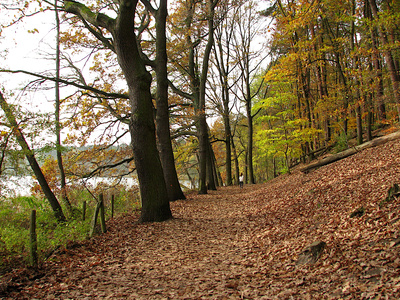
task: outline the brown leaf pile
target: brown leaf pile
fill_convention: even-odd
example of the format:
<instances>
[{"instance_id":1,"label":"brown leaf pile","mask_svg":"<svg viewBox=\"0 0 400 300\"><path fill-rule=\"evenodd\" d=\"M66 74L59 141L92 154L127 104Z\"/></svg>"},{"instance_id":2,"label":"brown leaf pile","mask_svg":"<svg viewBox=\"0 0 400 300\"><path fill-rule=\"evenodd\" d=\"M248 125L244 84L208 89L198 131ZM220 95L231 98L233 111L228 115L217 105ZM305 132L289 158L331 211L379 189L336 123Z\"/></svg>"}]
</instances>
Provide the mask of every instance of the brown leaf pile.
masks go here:
<instances>
[{"instance_id":1,"label":"brown leaf pile","mask_svg":"<svg viewBox=\"0 0 400 300\"><path fill-rule=\"evenodd\" d=\"M400 299L400 203L397 199L379 206L386 197L388 189L395 183L400 183L400 141L394 141L379 147L368 149L348 158L306 174L297 171L262 185L248 185L243 189L236 187L222 188L207 195L189 195L189 200L171 203L175 219L161 223L136 225L137 216L122 216L110 222L108 232L72 249L66 250L41 267L41 276L18 287L18 283L3 299ZM305 247L318 240L327 244L321 257L315 264L296 265L297 257ZM350 218L350 214L362 206L365 212L362 216Z\"/></svg>"}]
</instances>

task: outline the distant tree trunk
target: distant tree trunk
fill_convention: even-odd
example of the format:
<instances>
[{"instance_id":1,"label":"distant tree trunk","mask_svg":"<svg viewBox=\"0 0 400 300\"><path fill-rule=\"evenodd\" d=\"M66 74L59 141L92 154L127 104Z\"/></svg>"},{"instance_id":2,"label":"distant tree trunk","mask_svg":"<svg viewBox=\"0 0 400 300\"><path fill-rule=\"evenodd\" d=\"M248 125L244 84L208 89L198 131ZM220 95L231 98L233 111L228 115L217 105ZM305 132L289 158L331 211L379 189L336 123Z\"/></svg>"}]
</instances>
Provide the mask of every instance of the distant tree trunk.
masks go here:
<instances>
[{"instance_id":1,"label":"distant tree trunk","mask_svg":"<svg viewBox=\"0 0 400 300\"><path fill-rule=\"evenodd\" d=\"M372 95L367 95L368 102L367 103L367 126L366 131L367 137L367 141L371 141L372 139L372 124L373 120L372 105Z\"/></svg>"},{"instance_id":2,"label":"distant tree trunk","mask_svg":"<svg viewBox=\"0 0 400 300\"><path fill-rule=\"evenodd\" d=\"M360 82L356 74L354 77L355 87L356 91L355 104L356 122L357 126L356 125L357 131L357 144L359 145L363 143L363 136L362 115L360 101ZM354 19L351 23L351 34L350 47L353 52L355 48L356 37L355 24ZM353 59L353 63L355 69L359 66L359 60L357 55L354 55ZM355 0L352 0L352 14L355 15L356 5Z\"/></svg>"},{"instance_id":3,"label":"distant tree trunk","mask_svg":"<svg viewBox=\"0 0 400 300\"><path fill-rule=\"evenodd\" d=\"M316 37L314 26L310 26L310 30L312 38L317 40L318 42L313 44L313 49L315 53L322 52L319 56L320 60L322 61L322 65L317 65L316 68L317 85L318 91L318 96L320 101L324 101L327 96L328 96L328 92L326 82L325 70L326 68L324 64L326 64L325 56L324 52L323 52L318 49L318 45L323 45L323 39L322 35ZM324 141L324 145L327 146L328 142L330 141L331 137L330 119L328 114L323 115L323 124L325 135Z\"/></svg>"},{"instance_id":4,"label":"distant tree trunk","mask_svg":"<svg viewBox=\"0 0 400 300\"><path fill-rule=\"evenodd\" d=\"M238 158L236 149L235 145L232 134L231 136L231 140L233 156L234 163L235 175L235 180L234 184L237 185L239 184L239 172L240 174Z\"/></svg>"},{"instance_id":5,"label":"distant tree trunk","mask_svg":"<svg viewBox=\"0 0 400 300\"><path fill-rule=\"evenodd\" d=\"M336 40L336 36L331 27L329 22L325 17L324 24L328 33L330 41L334 46L333 48L334 58L337 74L338 72L339 81L342 85L343 93L344 94L343 101L343 111L342 115L343 129L344 134L347 135L348 133L348 110L350 99L350 95L348 87L347 80L344 73L341 58L339 51L339 46Z\"/></svg>"},{"instance_id":6,"label":"distant tree trunk","mask_svg":"<svg viewBox=\"0 0 400 300\"><path fill-rule=\"evenodd\" d=\"M208 142L207 153L207 185L209 190L217 190L217 180L215 166L213 159L213 153L212 146L210 142Z\"/></svg>"},{"instance_id":7,"label":"distant tree trunk","mask_svg":"<svg viewBox=\"0 0 400 300\"><path fill-rule=\"evenodd\" d=\"M246 100L247 124L248 126L248 133L247 154L247 160L248 176L246 182L252 184L256 183L255 182L254 176L253 161L253 131L254 133L253 126L253 117L251 113L251 98Z\"/></svg>"},{"instance_id":8,"label":"distant tree trunk","mask_svg":"<svg viewBox=\"0 0 400 300\"><path fill-rule=\"evenodd\" d=\"M226 164L225 168L226 172L226 185L228 186L232 185L232 164L231 135L230 120L229 122L229 111L224 113L224 123L225 132L224 130L225 148L225 160ZM228 114L226 117L225 114Z\"/></svg>"},{"instance_id":9,"label":"distant tree trunk","mask_svg":"<svg viewBox=\"0 0 400 300\"><path fill-rule=\"evenodd\" d=\"M45 196L49 202L56 217L59 222L65 221L66 219L63 213L62 208L59 203L56 197L49 186L37 162L33 152L30 148L23 135L20 129L13 113L10 107L4 98L0 91L0 106L4 112L7 119L10 124L18 143L22 149L24 154L28 161L34 173Z\"/></svg>"},{"instance_id":10,"label":"distant tree trunk","mask_svg":"<svg viewBox=\"0 0 400 300\"><path fill-rule=\"evenodd\" d=\"M154 11L156 23L156 31L157 35L156 42L156 63L155 68L157 84L157 89L156 104L157 108L156 112L157 134L160 154L169 200L173 201L186 198L184 195L179 182L176 170L170 133L169 111L168 104L168 91L167 68L166 34L167 2L167 0L161 0L160 5L157 11Z\"/></svg>"},{"instance_id":11,"label":"distant tree trunk","mask_svg":"<svg viewBox=\"0 0 400 300\"><path fill-rule=\"evenodd\" d=\"M60 81L56 80L55 85L55 121L56 143L56 150L57 162L60 174L61 192L61 200L65 205L70 213L72 212L72 206L68 198L67 192L66 177L64 168L63 163L62 153L61 136L60 111L60 89L59 82ZM55 4L56 30L56 79L60 79L60 23L58 11L58 0L55 0Z\"/></svg>"},{"instance_id":12,"label":"distant tree trunk","mask_svg":"<svg viewBox=\"0 0 400 300\"><path fill-rule=\"evenodd\" d=\"M277 176L277 170L276 159L274 155L272 159L273 161L273 178L276 178Z\"/></svg>"},{"instance_id":13,"label":"distant tree trunk","mask_svg":"<svg viewBox=\"0 0 400 300\"><path fill-rule=\"evenodd\" d=\"M363 143L363 135L362 118L361 107L357 102L356 107L356 114L357 132L357 144L359 145Z\"/></svg>"},{"instance_id":14,"label":"distant tree trunk","mask_svg":"<svg viewBox=\"0 0 400 300\"><path fill-rule=\"evenodd\" d=\"M377 52L378 50L378 46L377 37L375 31L375 29L371 29L371 38L373 47L372 56L372 61L375 72L375 81L377 81L376 94L375 98L377 99L378 113L379 119L381 122L386 120L386 108L383 98L384 100L384 88L382 74L383 74L382 69L382 64L379 56ZM371 18L372 20L372 15Z\"/></svg>"},{"instance_id":15,"label":"distant tree trunk","mask_svg":"<svg viewBox=\"0 0 400 300\"><path fill-rule=\"evenodd\" d=\"M394 94L394 99L397 105L398 117L400 119L400 78L398 74L398 70L396 68L395 61L389 48L384 51L385 62L388 68L391 81ZM388 40L387 36L386 31L383 25L378 25L378 31L382 46L385 47L388 45ZM373 17L379 21L380 18L378 14L378 8L375 0L369 0L370 5Z\"/></svg>"}]
</instances>

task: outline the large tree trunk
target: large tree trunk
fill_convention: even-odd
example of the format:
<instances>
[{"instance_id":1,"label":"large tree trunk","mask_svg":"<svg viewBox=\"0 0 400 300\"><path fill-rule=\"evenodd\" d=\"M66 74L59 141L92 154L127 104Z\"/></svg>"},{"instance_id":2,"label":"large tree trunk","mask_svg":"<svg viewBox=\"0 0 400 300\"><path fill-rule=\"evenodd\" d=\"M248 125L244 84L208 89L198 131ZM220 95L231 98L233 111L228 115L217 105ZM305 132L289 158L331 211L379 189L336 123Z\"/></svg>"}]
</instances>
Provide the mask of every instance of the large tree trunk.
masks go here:
<instances>
[{"instance_id":1,"label":"large tree trunk","mask_svg":"<svg viewBox=\"0 0 400 300\"><path fill-rule=\"evenodd\" d=\"M152 98L150 89L152 78L151 74L147 71L144 62L141 58L134 26L135 13L138 0L120 0L117 20L102 14L93 13L84 5L74 1L64 1L65 10L78 16L91 24L108 29L112 34L114 41L114 45L118 60L125 77L128 86L131 109L130 129L133 153L139 183L142 206L140 221L144 222L163 221L172 218L164 175L156 142L155 123L154 125Z\"/></svg>"},{"instance_id":2,"label":"large tree trunk","mask_svg":"<svg viewBox=\"0 0 400 300\"><path fill-rule=\"evenodd\" d=\"M56 197L49 186L37 162L33 152L30 148L23 135L20 129L13 113L7 102L5 100L1 92L0 93L0 106L4 112L6 117L12 128L13 132L27 159L33 171L46 198L47 198L58 221L65 221L66 219L63 213L62 208L59 203Z\"/></svg>"},{"instance_id":3,"label":"large tree trunk","mask_svg":"<svg viewBox=\"0 0 400 300\"><path fill-rule=\"evenodd\" d=\"M157 92L156 103L157 107L156 114L157 134L161 160L167 189L168 197L171 202L180 199L185 199L178 178L176 170L170 133L169 111L168 104L168 91L167 68L166 35L167 0L160 0L160 6L156 14L156 30L157 34L156 45L156 66Z\"/></svg>"},{"instance_id":4,"label":"large tree trunk","mask_svg":"<svg viewBox=\"0 0 400 300\"><path fill-rule=\"evenodd\" d=\"M116 51L118 56L119 63L124 73L129 89L130 102L132 110L130 124L130 130L135 164L139 181L142 206L140 221L144 222L163 221L172 217L170 209L168 196L162 167L156 143L152 101L150 87L152 79L151 75L146 69L144 64L140 58L137 42L133 27L134 25L133 21L136 5L127 5L129 3L121 3L119 17L117 20L116 29L114 34ZM124 2L133 2L131 1L121 1Z\"/></svg>"}]
</instances>

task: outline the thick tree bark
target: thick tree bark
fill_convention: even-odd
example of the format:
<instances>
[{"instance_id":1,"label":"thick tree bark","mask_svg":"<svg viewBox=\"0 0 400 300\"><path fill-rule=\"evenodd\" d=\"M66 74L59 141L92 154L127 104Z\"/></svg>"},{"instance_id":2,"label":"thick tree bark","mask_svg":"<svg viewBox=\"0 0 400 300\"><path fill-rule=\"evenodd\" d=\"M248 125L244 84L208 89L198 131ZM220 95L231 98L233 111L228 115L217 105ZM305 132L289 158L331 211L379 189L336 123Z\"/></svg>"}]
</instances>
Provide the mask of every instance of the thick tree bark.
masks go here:
<instances>
[{"instance_id":1,"label":"thick tree bark","mask_svg":"<svg viewBox=\"0 0 400 300\"><path fill-rule=\"evenodd\" d=\"M130 130L135 164L139 181L142 206L140 221L144 222L163 221L172 217L170 209L168 196L161 163L156 143L152 101L150 89L152 78L141 59L137 43L137 39L134 33L134 18L137 1L133 1L126 0L120 2L120 9L114 33L114 41L119 63L123 71L129 88L130 102L132 110L130 124Z\"/></svg>"},{"instance_id":2,"label":"thick tree bark","mask_svg":"<svg viewBox=\"0 0 400 300\"><path fill-rule=\"evenodd\" d=\"M0 91L0 106L4 112L6 117L12 128L18 143L21 147L34 173L45 196L49 202L51 206L57 220L62 222L66 220L61 207L56 197L49 186L37 162L33 152L30 148L23 135L20 129L13 113L10 107L4 98Z\"/></svg>"},{"instance_id":3,"label":"thick tree bark","mask_svg":"<svg viewBox=\"0 0 400 300\"><path fill-rule=\"evenodd\" d=\"M173 201L185 198L179 182L175 164L171 139L170 130L168 98L167 60L166 41L166 29L167 7L167 0L161 0L160 5L156 13L156 32L157 36L156 41L156 64L155 68L157 84L156 107L157 105L156 115L157 133L160 156L164 173L164 178L166 183L169 200Z\"/></svg>"},{"instance_id":4,"label":"thick tree bark","mask_svg":"<svg viewBox=\"0 0 400 300\"><path fill-rule=\"evenodd\" d=\"M94 25L106 28L111 32L114 40L114 45L118 60L125 77L128 86L131 109L131 117L129 126L132 140L132 146L137 174L139 182L142 205L140 221L145 222L163 221L172 218L164 175L156 142L155 123L154 125L152 98L150 88L152 77L146 68L139 51L137 38L134 29L134 22L136 7L139 0L120 0L119 5L118 19L112 19L105 15L92 13L89 9L80 3L69 1L64 1L66 11L77 15Z\"/></svg>"}]
</instances>

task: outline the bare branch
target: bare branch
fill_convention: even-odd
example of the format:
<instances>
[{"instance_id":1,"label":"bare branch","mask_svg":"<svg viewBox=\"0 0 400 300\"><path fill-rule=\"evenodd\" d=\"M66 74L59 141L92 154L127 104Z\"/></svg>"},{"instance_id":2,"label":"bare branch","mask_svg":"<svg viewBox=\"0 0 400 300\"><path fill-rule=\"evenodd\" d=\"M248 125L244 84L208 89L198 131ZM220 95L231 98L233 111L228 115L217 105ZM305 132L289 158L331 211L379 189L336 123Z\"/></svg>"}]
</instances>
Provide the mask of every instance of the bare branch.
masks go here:
<instances>
[{"instance_id":1,"label":"bare branch","mask_svg":"<svg viewBox=\"0 0 400 300\"><path fill-rule=\"evenodd\" d=\"M129 99L129 96L125 94L113 93L109 93L95 88L87 85L78 84L78 83L56 78L43 75L23 70L10 70L0 69L0 73L21 73L37 77L46 80L57 82L57 81L63 83L67 85L71 85L81 89L90 91L101 95L108 98L115 99L113 98Z\"/></svg>"}]
</instances>

